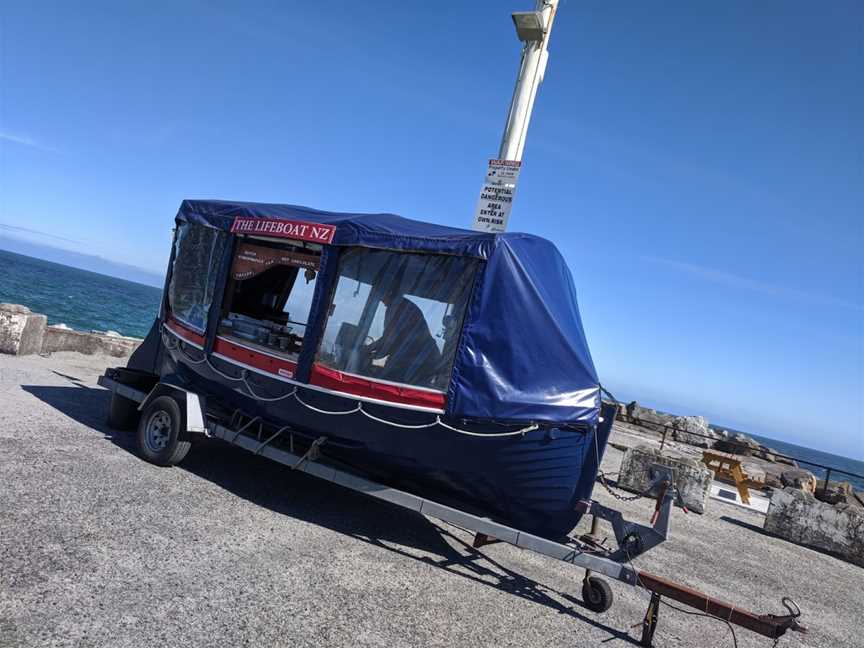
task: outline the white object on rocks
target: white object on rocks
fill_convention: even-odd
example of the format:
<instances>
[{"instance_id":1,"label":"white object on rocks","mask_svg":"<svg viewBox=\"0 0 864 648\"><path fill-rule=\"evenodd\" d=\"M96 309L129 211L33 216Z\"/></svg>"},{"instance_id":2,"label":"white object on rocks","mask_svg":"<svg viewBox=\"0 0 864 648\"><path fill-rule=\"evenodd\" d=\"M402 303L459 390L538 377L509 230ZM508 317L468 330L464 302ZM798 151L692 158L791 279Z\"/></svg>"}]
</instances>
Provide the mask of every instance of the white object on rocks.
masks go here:
<instances>
[{"instance_id":1,"label":"white object on rocks","mask_svg":"<svg viewBox=\"0 0 864 648\"><path fill-rule=\"evenodd\" d=\"M26 307L20 305L1 303L0 308L0 353L19 355L38 354L41 350L43 337L47 322L46 316L33 313Z\"/></svg>"},{"instance_id":2,"label":"white object on rocks","mask_svg":"<svg viewBox=\"0 0 864 648\"><path fill-rule=\"evenodd\" d=\"M775 491L772 495L770 507L764 525L766 531L797 544L815 547L837 554L853 563L864 566L864 509L847 505L834 506L819 501L812 495L793 488L787 488L781 491Z\"/></svg>"},{"instance_id":3,"label":"white object on rocks","mask_svg":"<svg viewBox=\"0 0 864 648\"><path fill-rule=\"evenodd\" d=\"M617 482L619 487L638 493L644 492L650 485L649 466L654 463L671 467L675 474L675 483L684 504L688 509L698 513L704 513L714 473L695 459L662 455L659 450L644 446L628 448L623 457Z\"/></svg>"}]
</instances>

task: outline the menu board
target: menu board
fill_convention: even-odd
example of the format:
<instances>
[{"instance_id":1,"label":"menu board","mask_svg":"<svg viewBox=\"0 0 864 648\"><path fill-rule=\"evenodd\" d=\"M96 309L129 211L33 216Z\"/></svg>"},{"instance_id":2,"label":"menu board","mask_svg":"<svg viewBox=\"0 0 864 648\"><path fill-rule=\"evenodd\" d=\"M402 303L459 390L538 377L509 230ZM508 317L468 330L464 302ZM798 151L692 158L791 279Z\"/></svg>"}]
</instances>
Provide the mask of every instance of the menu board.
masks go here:
<instances>
[{"instance_id":1,"label":"menu board","mask_svg":"<svg viewBox=\"0 0 864 648\"><path fill-rule=\"evenodd\" d=\"M294 250L278 249L244 242L239 244L236 252L231 270L231 277L236 280L245 280L253 277L277 265L284 265L317 271L320 267L320 255L310 254Z\"/></svg>"}]
</instances>

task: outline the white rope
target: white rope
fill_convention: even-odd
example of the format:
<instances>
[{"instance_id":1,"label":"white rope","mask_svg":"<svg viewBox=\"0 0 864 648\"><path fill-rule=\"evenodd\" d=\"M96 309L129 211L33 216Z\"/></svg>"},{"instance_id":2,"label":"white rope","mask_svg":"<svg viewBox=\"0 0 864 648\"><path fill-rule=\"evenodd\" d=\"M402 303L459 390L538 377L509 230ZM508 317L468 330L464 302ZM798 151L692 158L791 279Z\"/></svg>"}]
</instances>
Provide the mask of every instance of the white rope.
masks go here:
<instances>
[{"instance_id":1,"label":"white rope","mask_svg":"<svg viewBox=\"0 0 864 648\"><path fill-rule=\"evenodd\" d=\"M436 416L436 423L441 426L452 431L462 434L472 436L488 438L493 437L505 437L522 435L540 428L537 424L531 424L518 430L502 433L478 433L460 429L449 425L441 420L440 416Z\"/></svg>"},{"instance_id":2,"label":"white rope","mask_svg":"<svg viewBox=\"0 0 864 648\"><path fill-rule=\"evenodd\" d=\"M278 397L263 397L256 393L246 378L247 370L242 368L240 377L232 376L221 371L214 366L205 351L201 360L194 361L181 349L186 360L192 364L206 363L209 368L217 374L230 381L243 383L252 397L265 402L277 402L293 396L298 403L310 410L326 415L340 416L353 414L358 412L370 419L383 424L402 429L428 429L437 425L457 433L469 436L485 438L497 438L519 436L539 429L539 425L534 423L517 430L500 433L479 433L457 428L446 423L437 414L434 421L424 424L406 424L398 423L381 418L370 413L363 409L362 403L358 402L356 407L350 410L340 411L329 411L311 405L303 401L300 397L296 385L290 392ZM179 344L174 340L173 345L168 343L167 336L163 335L163 342L169 350L179 349Z\"/></svg>"},{"instance_id":3,"label":"white rope","mask_svg":"<svg viewBox=\"0 0 864 648\"><path fill-rule=\"evenodd\" d=\"M181 353L189 364L198 365L207 362L207 357L202 350L202 358L194 361L192 358L176 339L170 338L163 333L163 343L169 351L177 350Z\"/></svg>"},{"instance_id":4,"label":"white rope","mask_svg":"<svg viewBox=\"0 0 864 648\"><path fill-rule=\"evenodd\" d=\"M362 411L362 407L359 403L354 409L345 411L329 411L317 408L306 403L298 396L295 389L294 397L300 404L309 409L316 412L329 415L346 415L353 414L359 411Z\"/></svg>"},{"instance_id":5,"label":"white rope","mask_svg":"<svg viewBox=\"0 0 864 648\"><path fill-rule=\"evenodd\" d=\"M249 382L245 378L245 374L243 378L243 383L253 397L259 400L267 402L275 402L283 400L292 396L296 394L298 388L294 387L290 392L278 397L263 397L259 395L254 391Z\"/></svg>"},{"instance_id":6,"label":"white rope","mask_svg":"<svg viewBox=\"0 0 864 648\"><path fill-rule=\"evenodd\" d=\"M241 370L241 375L239 378L226 374L219 370L210 362L209 358L205 354L205 358L207 358L207 366L216 373L225 378L232 381L239 382L245 382L245 369Z\"/></svg>"},{"instance_id":7,"label":"white rope","mask_svg":"<svg viewBox=\"0 0 864 648\"><path fill-rule=\"evenodd\" d=\"M423 424L413 425L397 423L380 418L371 414L363 409L362 404L358 405L360 413L372 420L395 427L406 429L421 429L434 427L439 423L438 419L429 423Z\"/></svg>"}]
</instances>

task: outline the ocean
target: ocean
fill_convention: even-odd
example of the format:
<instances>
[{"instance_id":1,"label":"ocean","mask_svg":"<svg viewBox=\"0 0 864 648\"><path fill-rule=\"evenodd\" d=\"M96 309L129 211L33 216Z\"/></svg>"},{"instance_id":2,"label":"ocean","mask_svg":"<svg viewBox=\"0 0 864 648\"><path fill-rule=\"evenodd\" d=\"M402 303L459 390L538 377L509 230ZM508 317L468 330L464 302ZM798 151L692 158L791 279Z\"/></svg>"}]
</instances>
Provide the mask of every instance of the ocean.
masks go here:
<instances>
[{"instance_id":1,"label":"ocean","mask_svg":"<svg viewBox=\"0 0 864 648\"><path fill-rule=\"evenodd\" d=\"M5 251L0 249L0 302L20 304L47 316L49 324L63 323L76 330L113 330L123 335L143 338L147 333L158 312L161 295L160 289Z\"/></svg>"},{"instance_id":2,"label":"ocean","mask_svg":"<svg viewBox=\"0 0 864 648\"><path fill-rule=\"evenodd\" d=\"M837 469L863 476L858 478L845 475L832 471L830 479L837 482L848 481L857 491L864 491L864 462L770 438L760 436L755 434L743 432L757 441L783 454ZM820 479L824 479L826 470L801 462L801 467L810 471ZM739 432L730 428L724 428L731 432Z\"/></svg>"},{"instance_id":3,"label":"ocean","mask_svg":"<svg viewBox=\"0 0 864 648\"><path fill-rule=\"evenodd\" d=\"M0 302L21 304L47 316L49 324L63 323L76 330L112 330L127 336L144 337L157 314L161 297L161 289L0 250ZM864 476L864 462L851 459L746 432L743 433L782 453ZM850 481L856 489L864 491L864 480L833 473L831 478L836 481ZM801 464L819 477L824 477L824 470Z\"/></svg>"}]
</instances>

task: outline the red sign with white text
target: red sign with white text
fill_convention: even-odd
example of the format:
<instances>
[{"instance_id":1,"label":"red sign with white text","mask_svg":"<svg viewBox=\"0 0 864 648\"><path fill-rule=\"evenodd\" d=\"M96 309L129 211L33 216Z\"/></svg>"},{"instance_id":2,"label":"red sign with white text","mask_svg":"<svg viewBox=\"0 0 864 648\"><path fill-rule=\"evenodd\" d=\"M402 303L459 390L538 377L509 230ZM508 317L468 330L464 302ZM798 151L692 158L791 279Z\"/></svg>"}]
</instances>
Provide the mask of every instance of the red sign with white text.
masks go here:
<instances>
[{"instance_id":1,"label":"red sign with white text","mask_svg":"<svg viewBox=\"0 0 864 648\"><path fill-rule=\"evenodd\" d=\"M281 219L236 217L232 225L231 232L238 234L248 234L300 240L324 244L328 244L332 242L336 230L335 226L331 225Z\"/></svg>"}]
</instances>

